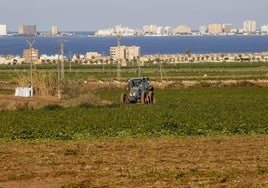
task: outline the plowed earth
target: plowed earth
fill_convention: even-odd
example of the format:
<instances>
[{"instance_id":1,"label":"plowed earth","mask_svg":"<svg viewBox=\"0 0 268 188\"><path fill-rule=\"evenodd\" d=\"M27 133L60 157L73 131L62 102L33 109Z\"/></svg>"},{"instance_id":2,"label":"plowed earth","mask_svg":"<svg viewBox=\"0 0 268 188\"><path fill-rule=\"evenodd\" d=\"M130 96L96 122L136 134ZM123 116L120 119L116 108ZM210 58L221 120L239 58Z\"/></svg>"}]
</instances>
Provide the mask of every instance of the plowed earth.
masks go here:
<instances>
[{"instance_id":1,"label":"plowed earth","mask_svg":"<svg viewBox=\"0 0 268 188\"><path fill-rule=\"evenodd\" d=\"M268 136L252 136L238 137L234 136L232 137L190 137L168 138L143 138L113 139L94 141L28 141L11 142L5 141L0 142L0 188L20 188L24 187L33 188L80 187L268 187Z\"/></svg>"}]
</instances>

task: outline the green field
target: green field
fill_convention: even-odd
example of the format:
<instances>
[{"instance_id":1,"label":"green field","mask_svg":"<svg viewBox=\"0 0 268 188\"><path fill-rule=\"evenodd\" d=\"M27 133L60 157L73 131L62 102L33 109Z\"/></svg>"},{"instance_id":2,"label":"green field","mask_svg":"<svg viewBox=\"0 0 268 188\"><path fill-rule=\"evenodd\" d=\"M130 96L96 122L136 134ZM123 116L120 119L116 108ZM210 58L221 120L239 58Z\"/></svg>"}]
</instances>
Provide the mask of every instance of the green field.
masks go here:
<instances>
[{"instance_id":1,"label":"green field","mask_svg":"<svg viewBox=\"0 0 268 188\"><path fill-rule=\"evenodd\" d=\"M123 90L108 90L100 91L96 93L102 100L109 100L113 103L105 106L93 106L86 103L76 107L69 108L65 108L55 105L50 105L38 110L33 110L28 108L12 111L1 111L0 117L1 127L0 138L9 140L16 139L45 139L62 140L85 139L97 139L101 137L138 137L179 136L186 136L235 135L245 135L268 134L268 118L267 114L268 108L268 88L256 87L200 88L174 89L156 90L157 103L149 105L134 104L132 105L123 105L118 103L120 94Z\"/></svg>"},{"instance_id":2,"label":"green field","mask_svg":"<svg viewBox=\"0 0 268 188\"><path fill-rule=\"evenodd\" d=\"M162 70L163 76L165 80L208 80L222 80L233 79L237 80L254 79L267 79L268 69L268 62L254 62L256 63L242 62L230 63L224 62L226 63L191 63L169 64L162 64L163 69ZM98 80L117 79L117 65L82 65L76 64L71 66L71 70L68 64L65 65L65 79L81 79L86 80L89 78ZM0 80L10 80L16 78L22 74L29 74L30 69L30 65L0 65ZM141 68L141 75L149 77L153 80L160 81L160 70L158 64L147 64ZM122 82L129 78L138 76L138 68L135 64L134 66L121 67L121 74ZM33 70L54 72L57 73L57 65L47 64L49 65L38 65Z\"/></svg>"},{"instance_id":3,"label":"green field","mask_svg":"<svg viewBox=\"0 0 268 188\"><path fill-rule=\"evenodd\" d=\"M174 81L160 83L160 73L158 65L149 65L142 68L141 76L148 76L155 86L156 104L120 104L119 99L122 92L127 92L124 84L118 86L116 65L73 65L71 71L66 64L64 87L65 95L60 101L56 96L38 94L31 98L20 98L14 96L14 89L20 84L27 84L30 78L29 65L0 66L0 109L0 147L0 166L2 170L0 174L0 187L71 187L256 187L267 187L268 183L267 153L268 113L268 63L192 63L164 65L163 80ZM58 77L55 65L38 65L34 73L33 83L41 88L50 89L57 89ZM121 67L121 82L126 83L129 78L138 76L137 67ZM191 86L187 83L196 83Z\"/></svg>"},{"instance_id":4,"label":"green field","mask_svg":"<svg viewBox=\"0 0 268 188\"><path fill-rule=\"evenodd\" d=\"M268 64L264 62L249 63L240 62L238 63L198 63L164 64L163 75L166 80L180 81L185 80L194 80L199 81L201 87L190 88L156 89L157 103L152 105L122 105L118 103L120 94L124 91L117 89L111 89L93 92L102 100L110 101L111 104L104 106L94 106L84 103L77 107L65 108L56 105L52 105L36 110L25 108L14 111L1 111L0 117L1 127L0 138L7 139L80 139L105 137L148 136L163 136L170 135L174 136L193 135L235 135L268 134L268 118L266 114L268 110L268 87L249 87L240 87L211 87L202 81L210 80L219 82L223 80L231 80L235 79L240 81L257 80L267 80L268 72ZM72 65L71 70L66 63L65 80L114 80L117 76L117 65ZM25 79L29 76L29 65L10 65L8 66L0 66L0 94L12 94L17 81L23 74ZM150 77L150 80L157 81L161 78L158 65L151 64L141 68L141 75ZM126 82L128 78L138 76L137 66L121 67L121 81ZM57 65L37 65L35 73L45 72L49 73L54 72L53 76L57 79ZM6 84L7 80L12 83L10 89Z\"/></svg>"}]
</instances>

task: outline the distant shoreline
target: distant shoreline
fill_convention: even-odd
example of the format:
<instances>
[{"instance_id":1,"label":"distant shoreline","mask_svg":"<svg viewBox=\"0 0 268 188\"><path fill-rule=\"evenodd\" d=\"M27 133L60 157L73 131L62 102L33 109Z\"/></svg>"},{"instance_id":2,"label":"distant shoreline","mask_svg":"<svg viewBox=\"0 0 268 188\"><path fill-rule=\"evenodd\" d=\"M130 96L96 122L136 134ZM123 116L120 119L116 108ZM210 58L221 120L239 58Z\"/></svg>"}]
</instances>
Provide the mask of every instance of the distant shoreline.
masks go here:
<instances>
[{"instance_id":1,"label":"distant shoreline","mask_svg":"<svg viewBox=\"0 0 268 188\"><path fill-rule=\"evenodd\" d=\"M150 35L145 34L141 35L122 35L122 37L195 37L193 36L201 37L205 37L210 36L214 37L229 36L268 36L268 33L255 33L250 34L242 33L236 33L230 34L226 33L214 34L199 34L198 32L194 32L190 34L172 35L158 35L154 34ZM80 37L78 36L85 37L104 37L102 38L116 37L116 35L95 35L95 31L64 31L59 34L54 36L46 33L48 33L48 31L42 31L35 35L33 36L36 37ZM11 32L7 35L0 35L0 37L31 37L28 35L20 35L16 32Z\"/></svg>"}]
</instances>

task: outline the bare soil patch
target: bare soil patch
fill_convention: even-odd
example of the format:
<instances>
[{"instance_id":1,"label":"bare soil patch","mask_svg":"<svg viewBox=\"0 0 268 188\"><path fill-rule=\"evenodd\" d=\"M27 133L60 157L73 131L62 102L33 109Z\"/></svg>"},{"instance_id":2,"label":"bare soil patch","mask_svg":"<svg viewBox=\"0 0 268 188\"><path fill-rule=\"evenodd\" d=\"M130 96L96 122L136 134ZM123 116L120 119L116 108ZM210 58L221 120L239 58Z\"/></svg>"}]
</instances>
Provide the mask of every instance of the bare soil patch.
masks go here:
<instances>
[{"instance_id":1,"label":"bare soil patch","mask_svg":"<svg viewBox=\"0 0 268 188\"><path fill-rule=\"evenodd\" d=\"M59 104L60 102L60 100L55 97L47 96L36 96L29 98L21 97L17 97L13 95L0 95L0 110L14 110L26 108L40 108L40 107L52 104Z\"/></svg>"},{"instance_id":2,"label":"bare soil patch","mask_svg":"<svg viewBox=\"0 0 268 188\"><path fill-rule=\"evenodd\" d=\"M22 142L14 142L2 141L0 144L0 188L19 187L37 188L76 187L186 187L268 187L268 136L246 136L244 137L192 137L170 138L157 138L151 139L145 138L119 139L113 139L97 141L44 141Z\"/></svg>"}]
</instances>

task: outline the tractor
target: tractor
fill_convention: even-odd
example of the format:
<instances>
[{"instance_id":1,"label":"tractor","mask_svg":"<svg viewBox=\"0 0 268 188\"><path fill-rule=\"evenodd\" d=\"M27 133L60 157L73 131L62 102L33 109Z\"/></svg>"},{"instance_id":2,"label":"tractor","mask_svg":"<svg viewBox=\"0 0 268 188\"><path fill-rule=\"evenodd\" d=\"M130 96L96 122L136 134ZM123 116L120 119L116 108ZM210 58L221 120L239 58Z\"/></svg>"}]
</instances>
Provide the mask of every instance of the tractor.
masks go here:
<instances>
[{"instance_id":1,"label":"tractor","mask_svg":"<svg viewBox=\"0 0 268 188\"><path fill-rule=\"evenodd\" d=\"M132 103L139 103L146 104L153 103L155 102L154 97L154 87L150 86L149 83L149 78L145 77L140 77L136 78L131 78L128 82L128 88L129 94L123 93L121 95L120 101L125 104Z\"/></svg>"}]
</instances>

